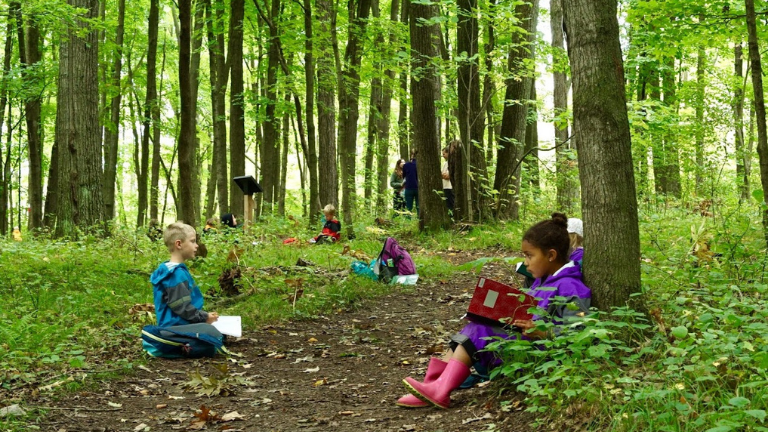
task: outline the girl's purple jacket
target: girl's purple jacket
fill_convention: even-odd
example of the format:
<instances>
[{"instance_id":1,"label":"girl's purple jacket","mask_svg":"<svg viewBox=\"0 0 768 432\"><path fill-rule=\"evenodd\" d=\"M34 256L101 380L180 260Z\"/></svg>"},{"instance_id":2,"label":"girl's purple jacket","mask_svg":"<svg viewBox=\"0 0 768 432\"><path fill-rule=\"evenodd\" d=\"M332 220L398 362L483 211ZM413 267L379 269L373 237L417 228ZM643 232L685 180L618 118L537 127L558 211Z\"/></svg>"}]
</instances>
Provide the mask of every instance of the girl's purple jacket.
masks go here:
<instances>
[{"instance_id":1,"label":"girl's purple jacket","mask_svg":"<svg viewBox=\"0 0 768 432\"><path fill-rule=\"evenodd\" d=\"M575 297L584 301L588 308L591 297L591 291L582 281L582 274L579 265L572 261L562 267L554 274L550 276L544 281L537 279L532 286L529 294L538 299L538 307L546 311L552 299L557 296L564 297ZM502 328L474 322L470 322L459 332L468 337L479 351L493 341L485 339L492 337L500 337L506 339L511 339L518 336L507 332ZM477 361L487 367L492 367L501 363L492 352L478 352L475 357ZM536 314L533 319L538 320L544 317ZM555 321L562 317L554 316Z\"/></svg>"}]
</instances>

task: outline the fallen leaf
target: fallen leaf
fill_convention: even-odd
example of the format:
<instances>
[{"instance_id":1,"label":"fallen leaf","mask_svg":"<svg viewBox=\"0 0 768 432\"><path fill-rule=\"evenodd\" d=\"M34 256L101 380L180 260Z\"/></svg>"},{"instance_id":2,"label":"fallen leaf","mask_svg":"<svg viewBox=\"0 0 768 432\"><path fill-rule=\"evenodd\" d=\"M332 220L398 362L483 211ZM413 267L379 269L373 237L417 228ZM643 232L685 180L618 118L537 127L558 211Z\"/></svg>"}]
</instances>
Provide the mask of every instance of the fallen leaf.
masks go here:
<instances>
[{"instance_id":1,"label":"fallen leaf","mask_svg":"<svg viewBox=\"0 0 768 432\"><path fill-rule=\"evenodd\" d=\"M322 385L326 385L328 384L327 379L323 378L324 379L319 380L314 383L314 386L317 387Z\"/></svg>"},{"instance_id":2,"label":"fallen leaf","mask_svg":"<svg viewBox=\"0 0 768 432\"><path fill-rule=\"evenodd\" d=\"M142 423L140 424L134 428L134 431L137 432L142 431L146 428L149 427L144 423Z\"/></svg>"},{"instance_id":3,"label":"fallen leaf","mask_svg":"<svg viewBox=\"0 0 768 432\"><path fill-rule=\"evenodd\" d=\"M156 409L162 409L167 407L169 405L165 404L157 404L156 407Z\"/></svg>"},{"instance_id":4,"label":"fallen leaf","mask_svg":"<svg viewBox=\"0 0 768 432\"><path fill-rule=\"evenodd\" d=\"M315 373L319 371L320 370L319 366L314 368L309 368L303 371L305 373Z\"/></svg>"},{"instance_id":5,"label":"fallen leaf","mask_svg":"<svg viewBox=\"0 0 768 432\"><path fill-rule=\"evenodd\" d=\"M307 340L308 343L315 343L319 341L315 338L313 337Z\"/></svg>"},{"instance_id":6,"label":"fallen leaf","mask_svg":"<svg viewBox=\"0 0 768 432\"><path fill-rule=\"evenodd\" d=\"M337 414L345 416L353 415L354 413L354 411L341 411Z\"/></svg>"},{"instance_id":7,"label":"fallen leaf","mask_svg":"<svg viewBox=\"0 0 768 432\"><path fill-rule=\"evenodd\" d=\"M122 406L122 404L112 402L108 402L107 405L114 408L121 408Z\"/></svg>"},{"instance_id":8,"label":"fallen leaf","mask_svg":"<svg viewBox=\"0 0 768 432\"><path fill-rule=\"evenodd\" d=\"M240 415L237 411L235 411L225 414L221 417L221 421L225 422L237 420L244 420L244 416Z\"/></svg>"}]
</instances>

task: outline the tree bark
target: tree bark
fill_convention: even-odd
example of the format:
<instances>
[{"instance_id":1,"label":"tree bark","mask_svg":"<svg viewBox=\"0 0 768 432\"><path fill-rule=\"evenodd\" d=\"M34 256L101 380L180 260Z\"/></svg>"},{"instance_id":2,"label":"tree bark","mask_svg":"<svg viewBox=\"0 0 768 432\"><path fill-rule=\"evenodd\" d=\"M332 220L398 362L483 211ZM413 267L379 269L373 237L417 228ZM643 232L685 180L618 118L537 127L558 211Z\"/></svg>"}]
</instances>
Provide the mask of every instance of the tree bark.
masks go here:
<instances>
[{"instance_id":1,"label":"tree bark","mask_svg":"<svg viewBox=\"0 0 768 432\"><path fill-rule=\"evenodd\" d=\"M411 83L413 102L413 127L415 147L418 153L419 230L432 232L446 228L451 224L447 208L441 196L435 191L442 191L440 153L440 145L436 132L439 124L436 114L436 83L438 73L434 65L434 58L438 56L437 46L440 35L439 24L426 25L424 21L429 22L436 14L436 6L431 4L414 3L410 5L411 67L414 72Z\"/></svg>"},{"instance_id":2,"label":"tree bark","mask_svg":"<svg viewBox=\"0 0 768 432\"><path fill-rule=\"evenodd\" d=\"M230 66L230 77L231 83L230 96L230 183L234 177L245 175L245 140L244 107L243 58L243 36L244 0L232 0L230 6L231 10L230 17L228 49L228 62ZM244 195L238 187L230 187L229 204L229 209L231 213L242 216L244 211L243 202Z\"/></svg>"},{"instance_id":3,"label":"tree bark","mask_svg":"<svg viewBox=\"0 0 768 432\"><path fill-rule=\"evenodd\" d=\"M749 199L750 189L749 178L746 174L746 166L745 159L750 157L750 154L745 152L744 127L744 93L743 82L744 78L743 63L743 50L740 42L734 46L734 64L735 80L733 102L735 152L736 162L736 181L739 191L739 200L742 202Z\"/></svg>"},{"instance_id":4,"label":"tree bark","mask_svg":"<svg viewBox=\"0 0 768 432\"><path fill-rule=\"evenodd\" d=\"M316 224L322 205L320 201L318 178L318 159L315 120L315 69L312 10L312 0L303 0L304 10L304 28L306 36L305 43L305 57L304 61L305 71L306 114L308 154L306 160L306 166L308 170L309 184L309 222L312 227ZM300 113L297 113L297 121L300 122ZM285 133L288 134L287 127Z\"/></svg>"},{"instance_id":5,"label":"tree bark","mask_svg":"<svg viewBox=\"0 0 768 432\"><path fill-rule=\"evenodd\" d=\"M499 219L519 220L519 199L521 180L521 168L520 159L523 153L527 123L528 101L533 83L533 76L526 65L533 57L533 47L538 11L538 0L534 0L530 3L522 3L515 7L515 15L520 19L523 32L516 32L513 38L508 60L508 72L510 76L505 80L506 90L497 157L497 165L494 188L498 193L495 205L495 213Z\"/></svg>"},{"instance_id":6,"label":"tree bark","mask_svg":"<svg viewBox=\"0 0 768 432\"><path fill-rule=\"evenodd\" d=\"M157 84L156 75L159 17L159 0L151 0L148 24L148 40L146 69L147 67L147 77L145 101L142 123L141 154L137 180L138 192L137 227L145 226L148 203L148 197L149 143L152 132L151 121L154 110L159 110L157 103ZM156 203L154 217L156 218Z\"/></svg>"},{"instance_id":7,"label":"tree bark","mask_svg":"<svg viewBox=\"0 0 768 432\"><path fill-rule=\"evenodd\" d=\"M567 56L565 52L563 25L564 27L562 4L563 0L550 0L550 26L552 35L553 61L553 82L554 122L556 153L556 172L557 208L570 213L574 210L579 199L579 190L577 181L578 173L575 167L575 144L573 140L566 143L569 137L569 124L566 116L568 109L568 96L570 84L567 72Z\"/></svg>"},{"instance_id":8,"label":"tree bark","mask_svg":"<svg viewBox=\"0 0 768 432\"><path fill-rule=\"evenodd\" d=\"M695 138L695 188L697 196L701 196L705 193L704 188L704 178L705 162L704 157L705 135L704 114L705 80L706 54L704 46L698 48L697 58L695 106L696 127Z\"/></svg>"},{"instance_id":9,"label":"tree bark","mask_svg":"<svg viewBox=\"0 0 768 432\"><path fill-rule=\"evenodd\" d=\"M179 38L179 77L181 122L178 151L178 166L179 178L185 181L179 181L178 206L179 210L178 219L194 227L198 226L195 211L194 183L197 179L193 178L196 169L196 156L195 151L196 145L195 120L196 112L193 97L193 76L191 72L192 7L190 0L180 0L178 4L179 8L180 31Z\"/></svg>"},{"instance_id":10,"label":"tree bark","mask_svg":"<svg viewBox=\"0 0 768 432\"><path fill-rule=\"evenodd\" d=\"M88 230L104 219L104 207L101 184L103 179L99 123L98 62L99 43L97 31L91 30L80 37L79 32L89 26L83 19L77 19L75 24L69 28L60 48L59 84L57 98L57 109L56 139L59 143L59 199L57 213L56 235L60 237L76 235L78 228ZM68 0L68 5L85 9L84 19L94 19L98 12L98 0Z\"/></svg>"},{"instance_id":11,"label":"tree bark","mask_svg":"<svg viewBox=\"0 0 768 432\"><path fill-rule=\"evenodd\" d=\"M104 172L103 195L105 207L105 217L110 220L115 218L115 187L117 180L116 176L118 154L120 115L120 108L122 93L121 81L125 11L125 0L118 0L118 21L115 39L116 50L114 54L112 74L108 93L112 93L110 104L110 116L109 121L104 130Z\"/></svg>"},{"instance_id":12,"label":"tree bark","mask_svg":"<svg viewBox=\"0 0 768 432\"><path fill-rule=\"evenodd\" d=\"M476 0L461 0L457 3L458 9L457 38L457 50L460 57L458 71L457 87L458 103L458 122L461 142L468 145L455 147L454 151L462 151L456 161L466 166L458 172L462 174L452 186L456 196L454 217L459 220L473 220L476 214L480 219L486 206L481 184L488 176L483 152L484 112L481 106L480 79L478 63L479 38L478 7ZM464 186L469 182L471 187L467 190ZM474 203L474 209L468 206ZM492 35L492 26L489 30ZM468 176L469 171L472 175Z\"/></svg>"},{"instance_id":13,"label":"tree bark","mask_svg":"<svg viewBox=\"0 0 768 432\"><path fill-rule=\"evenodd\" d=\"M277 19L280 13L280 0L272 0L269 18L273 24L269 26L268 67L266 89L266 118L263 124L264 136L262 151L263 199L263 212L273 213L279 197L280 163L279 119L276 115L277 91L276 93L277 74L280 60L279 43L279 33L277 25Z\"/></svg>"},{"instance_id":14,"label":"tree bark","mask_svg":"<svg viewBox=\"0 0 768 432\"><path fill-rule=\"evenodd\" d=\"M409 160L411 139L411 124L409 120L408 87L409 76L409 62L406 61L402 66L399 76L400 86L399 101L398 128L398 138L400 154L400 159ZM402 0L402 12L400 18L400 22L409 27L410 15L410 0Z\"/></svg>"},{"instance_id":15,"label":"tree bark","mask_svg":"<svg viewBox=\"0 0 768 432\"><path fill-rule=\"evenodd\" d=\"M585 248L584 267L585 283L592 288L592 304L602 310L628 305L639 310L644 310L639 296L629 297L641 292L640 277L640 248L635 181L633 176L630 132L626 104L624 76L618 24L616 0L596 0L588 2L577 0L563 0L563 6L573 86L574 133L578 136L577 140L582 191L582 211L585 224Z\"/></svg>"},{"instance_id":16,"label":"tree bark","mask_svg":"<svg viewBox=\"0 0 768 432\"><path fill-rule=\"evenodd\" d=\"M679 159L679 152L677 140L677 135L675 130L671 130L666 132L661 141L663 148L661 148L662 163L665 179L665 188L662 192L680 199L681 193L681 181ZM662 74L663 84L664 103L671 113L677 110L676 86L675 63L674 57L668 57L665 62L665 66ZM654 155L656 154L656 150L654 150Z\"/></svg>"},{"instance_id":17,"label":"tree bark","mask_svg":"<svg viewBox=\"0 0 768 432\"><path fill-rule=\"evenodd\" d=\"M364 36L371 5L371 0L357 0L348 2L350 21L347 44L344 55L345 67L343 71L339 93L340 129L339 133L342 197L342 210L345 229L349 237L354 237L353 223L355 218L357 194L355 177L356 173L357 143L357 125L359 117L360 69L362 54L362 40Z\"/></svg>"},{"instance_id":18,"label":"tree bark","mask_svg":"<svg viewBox=\"0 0 768 432\"><path fill-rule=\"evenodd\" d=\"M376 74L371 81L371 92L369 102L369 108L367 126L367 138L364 146L365 150L364 157L365 166L364 175L364 207L370 211L373 204L373 198L374 186L378 189L378 174L374 172L374 160L379 148L378 139L380 133L378 129L381 116L381 112L383 97L383 88L382 77ZM381 30L375 29L374 46L376 50L385 50L384 35ZM376 72L382 70L382 51L373 53L373 67ZM380 8L378 0L371 0L371 13L374 19L380 18ZM374 209L377 213L384 209ZM376 185L374 183L374 178L377 178Z\"/></svg>"},{"instance_id":19,"label":"tree bark","mask_svg":"<svg viewBox=\"0 0 768 432\"><path fill-rule=\"evenodd\" d=\"M527 115L524 154L525 156L525 163L523 175L526 180L526 184L530 186L532 195L538 195L540 192L540 177L539 162L538 139L538 120L537 95L534 79L531 86L530 101Z\"/></svg>"},{"instance_id":20,"label":"tree bark","mask_svg":"<svg viewBox=\"0 0 768 432\"><path fill-rule=\"evenodd\" d=\"M763 89L761 60L757 36L754 0L745 0L746 10L746 19L748 31L748 45L752 75L752 82L753 86L757 132L757 150L759 158L761 185L765 194L768 189L768 133L766 130L766 116L765 103ZM768 208L763 207L762 212L762 218L765 238L768 244Z\"/></svg>"},{"instance_id":21,"label":"tree bark","mask_svg":"<svg viewBox=\"0 0 768 432\"><path fill-rule=\"evenodd\" d=\"M0 85L0 138L2 138L3 123L5 119L5 109L8 104L8 97L6 83L10 70L11 58L13 55L13 37L14 21L8 18L6 25L6 34L4 47L2 71L2 85ZM3 163L1 139L0 141L0 233L4 236L8 233L7 216L8 188L9 184L7 164ZM11 126L10 122L10 114L11 110L9 106L9 119L7 128L10 132ZM9 160L10 154L10 148L6 153L6 160Z\"/></svg>"},{"instance_id":22,"label":"tree bark","mask_svg":"<svg viewBox=\"0 0 768 432\"><path fill-rule=\"evenodd\" d=\"M319 196L320 206L331 204L338 208L338 180L335 118L336 114L335 103L335 97L336 77L332 44L331 22L333 21L333 4L331 0L317 0L317 5L319 29L317 38L318 42L317 71L318 83L318 137L319 153L318 157L319 179Z\"/></svg>"},{"instance_id":23,"label":"tree bark","mask_svg":"<svg viewBox=\"0 0 768 432\"><path fill-rule=\"evenodd\" d=\"M31 211L28 223L29 230L43 227L43 209L42 190L43 186L42 171L42 158L43 150L41 116L41 101L42 87L34 76L34 72L30 75L30 68L36 68L41 59L41 54L39 46L40 36L37 23L33 16L29 16L25 25L22 15L21 4L17 2L9 4L15 11L19 44L19 54L22 71L22 79L25 87L24 106L27 134L27 144L29 155L28 198Z\"/></svg>"},{"instance_id":24,"label":"tree bark","mask_svg":"<svg viewBox=\"0 0 768 432\"><path fill-rule=\"evenodd\" d=\"M227 213L229 208L229 194L228 190L229 180L227 160L227 136L226 113L226 90L229 78L229 71L225 56L224 31L221 27L224 17L224 7L223 0L216 0L212 12L210 0L206 0L207 18L207 34L209 53L209 62L212 112L213 116L213 158L211 175L215 183L219 214Z\"/></svg>"},{"instance_id":25,"label":"tree bark","mask_svg":"<svg viewBox=\"0 0 768 432\"><path fill-rule=\"evenodd\" d=\"M194 213L197 220L201 222L201 206L202 162L203 158L200 154L200 140L198 136L198 118L199 113L198 106L199 84L199 71L203 33L203 29L205 18L205 6L202 0L196 0L195 4L194 27L192 35L192 48L190 66L191 90L191 101L195 114L193 118L193 128L195 137L193 151L194 157L193 172L191 176L193 201Z\"/></svg>"},{"instance_id":26,"label":"tree bark","mask_svg":"<svg viewBox=\"0 0 768 432\"><path fill-rule=\"evenodd\" d=\"M153 140L150 188L150 215L151 221L157 221L162 217L158 215L159 205L159 188L160 166L162 162L160 136L161 136L160 113L159 105L162 99L159 94L152 106L152 134ZM162 51L162 55L161 70L160 74L161 78L159 88L162 89L162 85L164 73L166 57L166 45L164 39ZM151 0L154 2L160 1L158 0Z\"/></svg>"}]
</instances>

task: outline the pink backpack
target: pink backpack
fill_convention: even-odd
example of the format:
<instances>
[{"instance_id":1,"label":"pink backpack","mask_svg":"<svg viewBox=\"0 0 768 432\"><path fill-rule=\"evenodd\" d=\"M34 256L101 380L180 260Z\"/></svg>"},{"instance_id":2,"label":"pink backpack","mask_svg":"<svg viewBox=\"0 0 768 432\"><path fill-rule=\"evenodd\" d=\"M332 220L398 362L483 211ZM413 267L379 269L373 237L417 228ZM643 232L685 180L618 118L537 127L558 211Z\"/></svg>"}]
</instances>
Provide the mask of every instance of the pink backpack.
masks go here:
<instances>
[{"instance_id":1,"label":"pink backpack","mask_svg":"<svg viewBox=\"0 0 768 432\"><path fill-rule=\"evenodd\" d=\"M415 265L409 253L392 237L388 237L385 241L381 252L376 261L374 272L378 274L380 279L385 278L390 278L394 275L409 275L416 274L416 270Z\"/></svg>"}]
</instances>

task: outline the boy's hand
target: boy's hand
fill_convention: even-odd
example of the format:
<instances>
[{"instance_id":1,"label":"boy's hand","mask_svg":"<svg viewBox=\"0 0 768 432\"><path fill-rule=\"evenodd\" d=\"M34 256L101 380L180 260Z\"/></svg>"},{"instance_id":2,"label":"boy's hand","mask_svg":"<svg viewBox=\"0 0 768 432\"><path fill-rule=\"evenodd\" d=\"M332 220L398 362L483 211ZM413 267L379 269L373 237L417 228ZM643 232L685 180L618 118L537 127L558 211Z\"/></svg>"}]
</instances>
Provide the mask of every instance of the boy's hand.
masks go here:
<instances>
[{"instance_id":1,"label":"boy's hand","mask_svg":"<svg viewBox=\"0 0 768 432\"><path fill-rule=\"evenodd\" d=\"M219 314L216 312L210 312L206 321L206 323L211 324L219 319Z\"/></svg>"},{"instance_id":2,"label":"boy's hand","mask_svg":"<svg viewBox=\"0 0 768 432\"><path fill-rule=\"evenodd\" d=\"M524 330L528 330L533 328L537 325L531 320L514 320L513 322L513 326L518 327Z\"/></svg>"}]
</instances>

